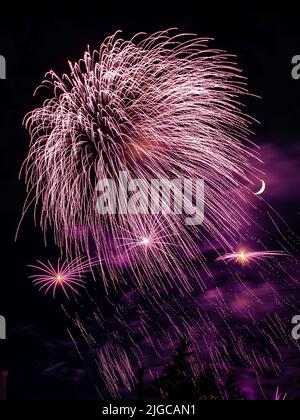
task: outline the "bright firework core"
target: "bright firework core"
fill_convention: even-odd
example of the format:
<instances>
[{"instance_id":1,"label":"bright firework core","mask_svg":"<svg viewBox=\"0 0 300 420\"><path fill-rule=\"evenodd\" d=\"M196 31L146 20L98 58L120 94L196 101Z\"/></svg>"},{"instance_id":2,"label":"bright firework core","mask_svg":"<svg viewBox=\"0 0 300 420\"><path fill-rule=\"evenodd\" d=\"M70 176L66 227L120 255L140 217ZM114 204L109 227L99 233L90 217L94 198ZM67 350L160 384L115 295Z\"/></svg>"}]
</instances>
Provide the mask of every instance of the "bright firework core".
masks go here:
<instances>
[{"instance_id":1,"label":"bright firework core","mask_svg":"<svg viewBox=\"0 0 300 420\"><path fill-rule=\"evenodd\" d=\"M237 259L239 263L244 264L248 263L249 261L247 257L247 255L246 251L242 250L237 253Z\"/></svg>"},{"instance_id":2,"label":"bright firework core","mask_svg":"<svg viewBox=\"0 0 300 420\"><path fill-rule=\"evenodd\" d=\"M142 237L141 244L146 246L150 244L150 238L148 238L144 237L143 239Z\"/></svg>"}]
</instances>

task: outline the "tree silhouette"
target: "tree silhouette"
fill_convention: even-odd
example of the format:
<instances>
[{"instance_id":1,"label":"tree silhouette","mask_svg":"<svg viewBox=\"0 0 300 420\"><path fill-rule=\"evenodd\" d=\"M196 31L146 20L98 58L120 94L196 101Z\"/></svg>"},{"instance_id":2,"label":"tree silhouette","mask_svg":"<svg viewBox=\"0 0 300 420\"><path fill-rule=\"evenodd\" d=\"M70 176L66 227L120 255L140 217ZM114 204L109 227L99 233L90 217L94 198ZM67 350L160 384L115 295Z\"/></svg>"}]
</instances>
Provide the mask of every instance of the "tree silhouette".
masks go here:
<instances>
[{"instance_id":1,"label":"tree silhouette","mask_svg":"<svg viewBox=\"0 0 300 420\"><path fill-rule=\"evenodd\" d=\"M154 380L151 387L147 391L147 395L153 398L173 400L189 400L195 398L195 385L192 378L191 363L190 359L192 354L188 350L188 345L185 339L181 339L179 346L175 349L172 361L164 368L160 377Z\"/></svg>"},{"instance_id":2,"label":"tree silhouette","mask_svg":"<svg viewBox=\"0 0 300 420\"><path fill-rule=\"evenodd\" d=\"M241 392L235 373L231 371L227 376L223 386L217 383L213 370L210 368L204 369L196 378L192 371L193 353L189 351L188 343L185 339L181 339L180 343L174 352L171 362L164 367L162 373L158 378L154 380L149 388L145 390L145 395L152 399L162 399L174 401L187 400L218 400L222 399L235 400L246 400L246 395Z\"/></svg>"}]
</instances>

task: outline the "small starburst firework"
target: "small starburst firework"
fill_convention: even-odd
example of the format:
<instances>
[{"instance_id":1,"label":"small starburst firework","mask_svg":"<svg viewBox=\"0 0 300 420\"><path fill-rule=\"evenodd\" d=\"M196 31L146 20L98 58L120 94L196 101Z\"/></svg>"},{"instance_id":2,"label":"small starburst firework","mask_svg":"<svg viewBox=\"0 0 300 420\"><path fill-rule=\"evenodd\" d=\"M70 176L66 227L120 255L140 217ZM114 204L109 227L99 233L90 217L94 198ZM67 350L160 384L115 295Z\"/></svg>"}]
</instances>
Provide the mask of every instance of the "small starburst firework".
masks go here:
<instances>
[{"instance_id":1,"label":"small starburst firework","mask_svg":"<svg viewBox=\"0 0 300 420\"><path fill-rule=\"evenodd\" d=\"M238 250L240 251L225 254L217 258L217 261L234 261L242 265L247 264L254 261L260 261L266 259L268 259L280 256L286 256L287 254L286 252L282 251L248 251L244 249Z\"/></svg>"},{"instance_id":2,"label":"small starburst firework","mask_svg":"<svg viewBox=\"0 0 300 420\"><path fill-rule=\"evenodd\" d=\"M28 265L36 270L40 273L29 276L29 278L33 279L33 284L46 294L51 291L54 298L58 289L61 289L67 298L69 298L68 292L79 293L77 289L84 287L85 283L83 273L91 269L91 261L85 258L79 257L70 262L66 261L61 263L59 259L55 268L50 262L46 264L38 260L36 265Z\"/></svg>"}]
</instances>

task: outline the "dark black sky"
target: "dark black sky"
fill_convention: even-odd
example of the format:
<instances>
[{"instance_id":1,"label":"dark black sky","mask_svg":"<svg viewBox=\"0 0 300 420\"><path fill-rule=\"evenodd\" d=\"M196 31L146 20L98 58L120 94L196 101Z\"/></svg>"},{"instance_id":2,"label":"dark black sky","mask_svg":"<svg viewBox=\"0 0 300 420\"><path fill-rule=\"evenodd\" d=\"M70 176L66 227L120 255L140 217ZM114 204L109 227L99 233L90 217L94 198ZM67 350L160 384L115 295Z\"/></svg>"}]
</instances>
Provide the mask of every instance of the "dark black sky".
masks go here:
<instances>
[{"instance_id":1,"label":"dark black sky","mask_svg":"<svg viewBox=\"0 0 300 420\"><path fill-rule=\"evenodd\" d=\"M0 80L1 210L1 241L0 314L6 315L9 335L6 343L0 341L0 365L7 367L10 371L8 395L10 399L62 398L91 398L95 396L92 386L86 378L75 382L67 369L64 379L38 374L41 370L46 369L49 361L65 359L54 353L52 346L73 358L72 350L68 347L65 327L59 321L58 308L52 299L42 298L26 278L26 264L50 254L44 249L41 232L33 226L32 212L25 218L18 241L14 244L14 237L25 194L23 182L18 182L18 172L28 146L28 137L22 125L22 117L39 103L39 99L32 97L33 90L43 78L45 72L50 69L60 72L67 70L66 61L80 58L88 43L93 48L97 48L104 38L121 28L127 38L140 31L151 32L177 26L181 32L192 32L215 39L213 46L238 55L238 63L249 79L250 90L263 98L248 100L248 111L262 123L255 128L257 142L271 141L284 149L298 143L299 125L300 82L291 78L291 57L300 53L300 27L296 10L286 2L246 6L225 2L220 7L219 2L199 1L191 3L185 1L169 7L142 2L136 7L124 1L120 7L116 1L109 7L98 1L97 6L81 1L82 7L73 5L63 11L59 5L43 9L39 6L25 11L18 10L0 13L0 55L5 56L7 63L7 80ZM4 343L7 349L4 357Z\"/></svg>"}]
</instances>

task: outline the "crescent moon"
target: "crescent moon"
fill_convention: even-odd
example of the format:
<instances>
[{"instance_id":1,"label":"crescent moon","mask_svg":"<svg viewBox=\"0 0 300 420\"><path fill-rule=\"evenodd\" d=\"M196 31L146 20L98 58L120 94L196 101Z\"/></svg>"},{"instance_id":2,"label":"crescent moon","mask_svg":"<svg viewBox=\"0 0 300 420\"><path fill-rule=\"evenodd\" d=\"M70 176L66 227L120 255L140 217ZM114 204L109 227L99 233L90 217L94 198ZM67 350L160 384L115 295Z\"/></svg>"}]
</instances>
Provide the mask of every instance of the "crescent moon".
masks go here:
<instances>
[{"instance_id":1,"label":"crescent moon","mask_svg":"<svg viewBox=\"0 0 300 420\"><path fill-rule=\"evenodd\" d=\"M265 190L266 185L265 184L264 180L261 180L262 184L261 189L260 187L259 191L258 191L253 194L257 195L261 195Z\"/></svg>"}]
</instances>

